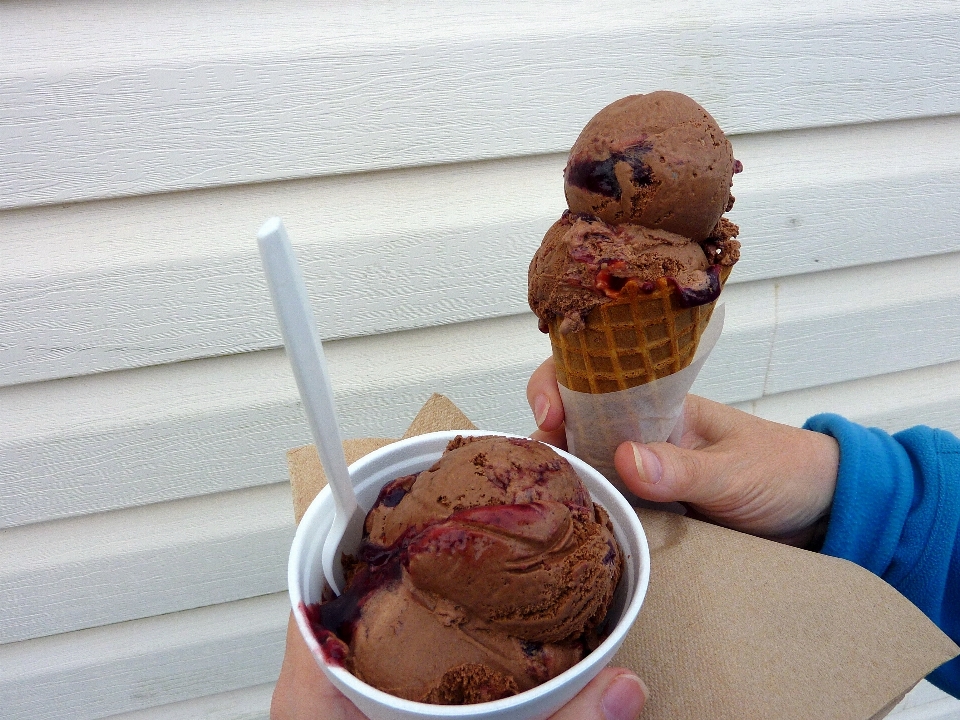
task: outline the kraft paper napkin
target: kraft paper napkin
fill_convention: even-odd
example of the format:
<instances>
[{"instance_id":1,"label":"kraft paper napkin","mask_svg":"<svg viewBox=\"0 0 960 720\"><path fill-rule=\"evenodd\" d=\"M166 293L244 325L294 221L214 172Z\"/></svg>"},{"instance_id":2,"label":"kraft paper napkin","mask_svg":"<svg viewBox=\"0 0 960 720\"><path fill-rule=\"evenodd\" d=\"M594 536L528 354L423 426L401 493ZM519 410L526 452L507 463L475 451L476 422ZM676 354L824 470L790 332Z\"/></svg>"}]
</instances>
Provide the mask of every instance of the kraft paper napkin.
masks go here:
<instances>
[{"instance_id":1,"label":"kraft paper napkin","mask_svg":"<svg viewBox=\"0 0 960 720\"><path fill-rule=\"evenodd\" d=\"M667 512L639 508L638 513L648 537L651 553L651 578L648 593L637 622L613 662L631 668L645 680L651 692L641 720L872 720L884 717L921 678L960 652L958 647L903 596L879 578L849 562L793 548ZM312 445L288 451L296 520L325 483L322 468ZM434 394L419 413L406 436L438 430L475 429L469 419L445 397ZM392 440L379 438L344 442L348 463Z\"/></svg>"}]
</instances>

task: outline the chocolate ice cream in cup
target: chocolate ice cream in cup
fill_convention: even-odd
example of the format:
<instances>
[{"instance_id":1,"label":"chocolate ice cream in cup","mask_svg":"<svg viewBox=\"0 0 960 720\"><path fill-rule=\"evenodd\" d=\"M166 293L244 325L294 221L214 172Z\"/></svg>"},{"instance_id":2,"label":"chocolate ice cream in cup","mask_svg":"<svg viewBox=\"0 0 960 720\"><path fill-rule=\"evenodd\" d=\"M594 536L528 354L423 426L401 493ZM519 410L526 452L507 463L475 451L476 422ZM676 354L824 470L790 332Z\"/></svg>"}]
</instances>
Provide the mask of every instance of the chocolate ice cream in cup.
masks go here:
<instances>
[{"instance_id":1,"label":"chocolate ice cream in cup","mask_svg":"<svg viewBox=\"0 0 960 720\"><path fill-rule=\"evenodd\" d=\"M581 460L562 451L556 450L573 468L593 500L606 511L623 556L623 572L607 616L603 638L598 646L572 667L537 686L502 699L465 705L441 705L407 700L376 689L349 672L336 648L319 641L311 622L311 609L328 597L321 561L324 544L335 516L335 505L329 487L321 491L305 512L296 533L289 556L288 571L289 593L296 623L310 651L327 678L371 720L422 720L426 718L470 718L474 720L535 720L549 717L574 697L611 660L637 618L648 586L650 567L648 542L634 509L602 475ZM349 469L361 508L366 512L375 504L382 488L394 480L424 471L434 465L452 440L459 436L514 436L486 431L445 431L418 436L387 445L352 464Z\"/></svg>"}]
</instances>

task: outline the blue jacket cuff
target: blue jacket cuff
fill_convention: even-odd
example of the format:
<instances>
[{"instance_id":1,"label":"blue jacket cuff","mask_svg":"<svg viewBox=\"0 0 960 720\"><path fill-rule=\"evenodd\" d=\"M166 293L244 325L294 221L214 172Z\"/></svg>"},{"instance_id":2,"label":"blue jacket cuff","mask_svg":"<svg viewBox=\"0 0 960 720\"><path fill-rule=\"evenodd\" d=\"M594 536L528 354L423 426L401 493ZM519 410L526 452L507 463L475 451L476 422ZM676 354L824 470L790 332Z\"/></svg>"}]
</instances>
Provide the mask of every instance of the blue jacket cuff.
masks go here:
<instances>
[{"instance_id":1,"label":"blue jacket cuff","mask_svg":"<svg viewBox=\"0 0 960 720\"><path fill-rule=\"evenodd\" d=\"M829 527L821 552L852 561L883 577L896 553L901 533L891 530L902 528L911 507L912 487L898 479L912 475L910 460L902 446L885 432L860 426L838 415L822 414L810 418L803 427L835 437L840 447L840 460L837 484Z\"/></svg>"}]
</instances>

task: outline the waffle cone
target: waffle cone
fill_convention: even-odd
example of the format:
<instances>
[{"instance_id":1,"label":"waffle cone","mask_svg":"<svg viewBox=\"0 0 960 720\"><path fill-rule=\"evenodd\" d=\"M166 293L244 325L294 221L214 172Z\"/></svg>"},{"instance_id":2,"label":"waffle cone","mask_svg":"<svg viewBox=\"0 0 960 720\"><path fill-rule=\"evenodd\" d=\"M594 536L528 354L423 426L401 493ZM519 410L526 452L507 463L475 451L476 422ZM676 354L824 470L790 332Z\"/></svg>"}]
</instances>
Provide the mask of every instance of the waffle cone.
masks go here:
<instances>
[{"instance_id":1,"label":"waffle cone","mask_svg":"<svg viewBox=\"0 0 960 720\"><path fill-rule=\"evenodd\" d=\"M716 301L693 307L682 307L680 292L664 277L657 281L653 292L629 292L624 297L596 307L586 316L584 329L574 332L560 333L560 318L555 318L548 324L558 380L562 385L574 391L597 394L627 389L670 375L688 366L694 358L701 336L711 317ZM721 274L721 283L725 282L730 273L731 267L723 267Z\"/></svg>"}]
</instances>

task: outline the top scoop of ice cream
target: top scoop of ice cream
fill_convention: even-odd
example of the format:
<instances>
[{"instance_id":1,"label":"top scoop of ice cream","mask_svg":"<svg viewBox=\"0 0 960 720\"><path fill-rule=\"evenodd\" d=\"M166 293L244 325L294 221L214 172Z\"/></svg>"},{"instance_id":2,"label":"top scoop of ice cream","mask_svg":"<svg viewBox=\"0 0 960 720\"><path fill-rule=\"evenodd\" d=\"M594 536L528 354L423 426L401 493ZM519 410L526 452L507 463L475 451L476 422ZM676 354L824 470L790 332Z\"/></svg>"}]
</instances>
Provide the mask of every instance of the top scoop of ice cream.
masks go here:
<instances>
[{"instance_id":1,"label":"top scoop of ice cream","mask_svg":"<svg viewBox=\"0 0 960 720\"><path fill-rule=\"evenodd\" d=\"M547 445L526 439L486 436L478 438L466 436L455 439L436 463L422 473L397 479L384 487L366 519L365 530L370 542L383 546L394 544L404 532L417 531L465 509L490 506L511 505L550 499L582 511L592 507L589 495L572 467Z\"/></svg>"},{"instance_id":2,"label":"top scoop of ice cream","mask_svg":"<svg viewBox=\"0 0 960 720\"><path fill-rule=\"evenodd\" d=\"M525 438L456 437L436 464L422 473L397 479L385 486L367 517L364 537L344 595L313 609L315 631L329 655L344 657L349 670L362 680L386 692L409 699L446 704L492 700L534 687L573 666L594 646L622 572L623 558L606 511L593 503L575 470L550 447Z\"/></svg>"},{"instance_id":3,"label":"top scoop of ice cream","mask_svg":"<svg viewBox=\"0 0 960 720\"><path fill-rule=\"evenodd\" d=\"M732 205L732 177L739 168L730 143L712 116L696 102L679 92L658 91L647 94L628 96L607 106L589 121L572 147L564 174L565 194L570 212L595 216L610 224L633 224L678 234L695 241L701 241L708 237L722 215Z\"/></svg>"}]
</instances>

